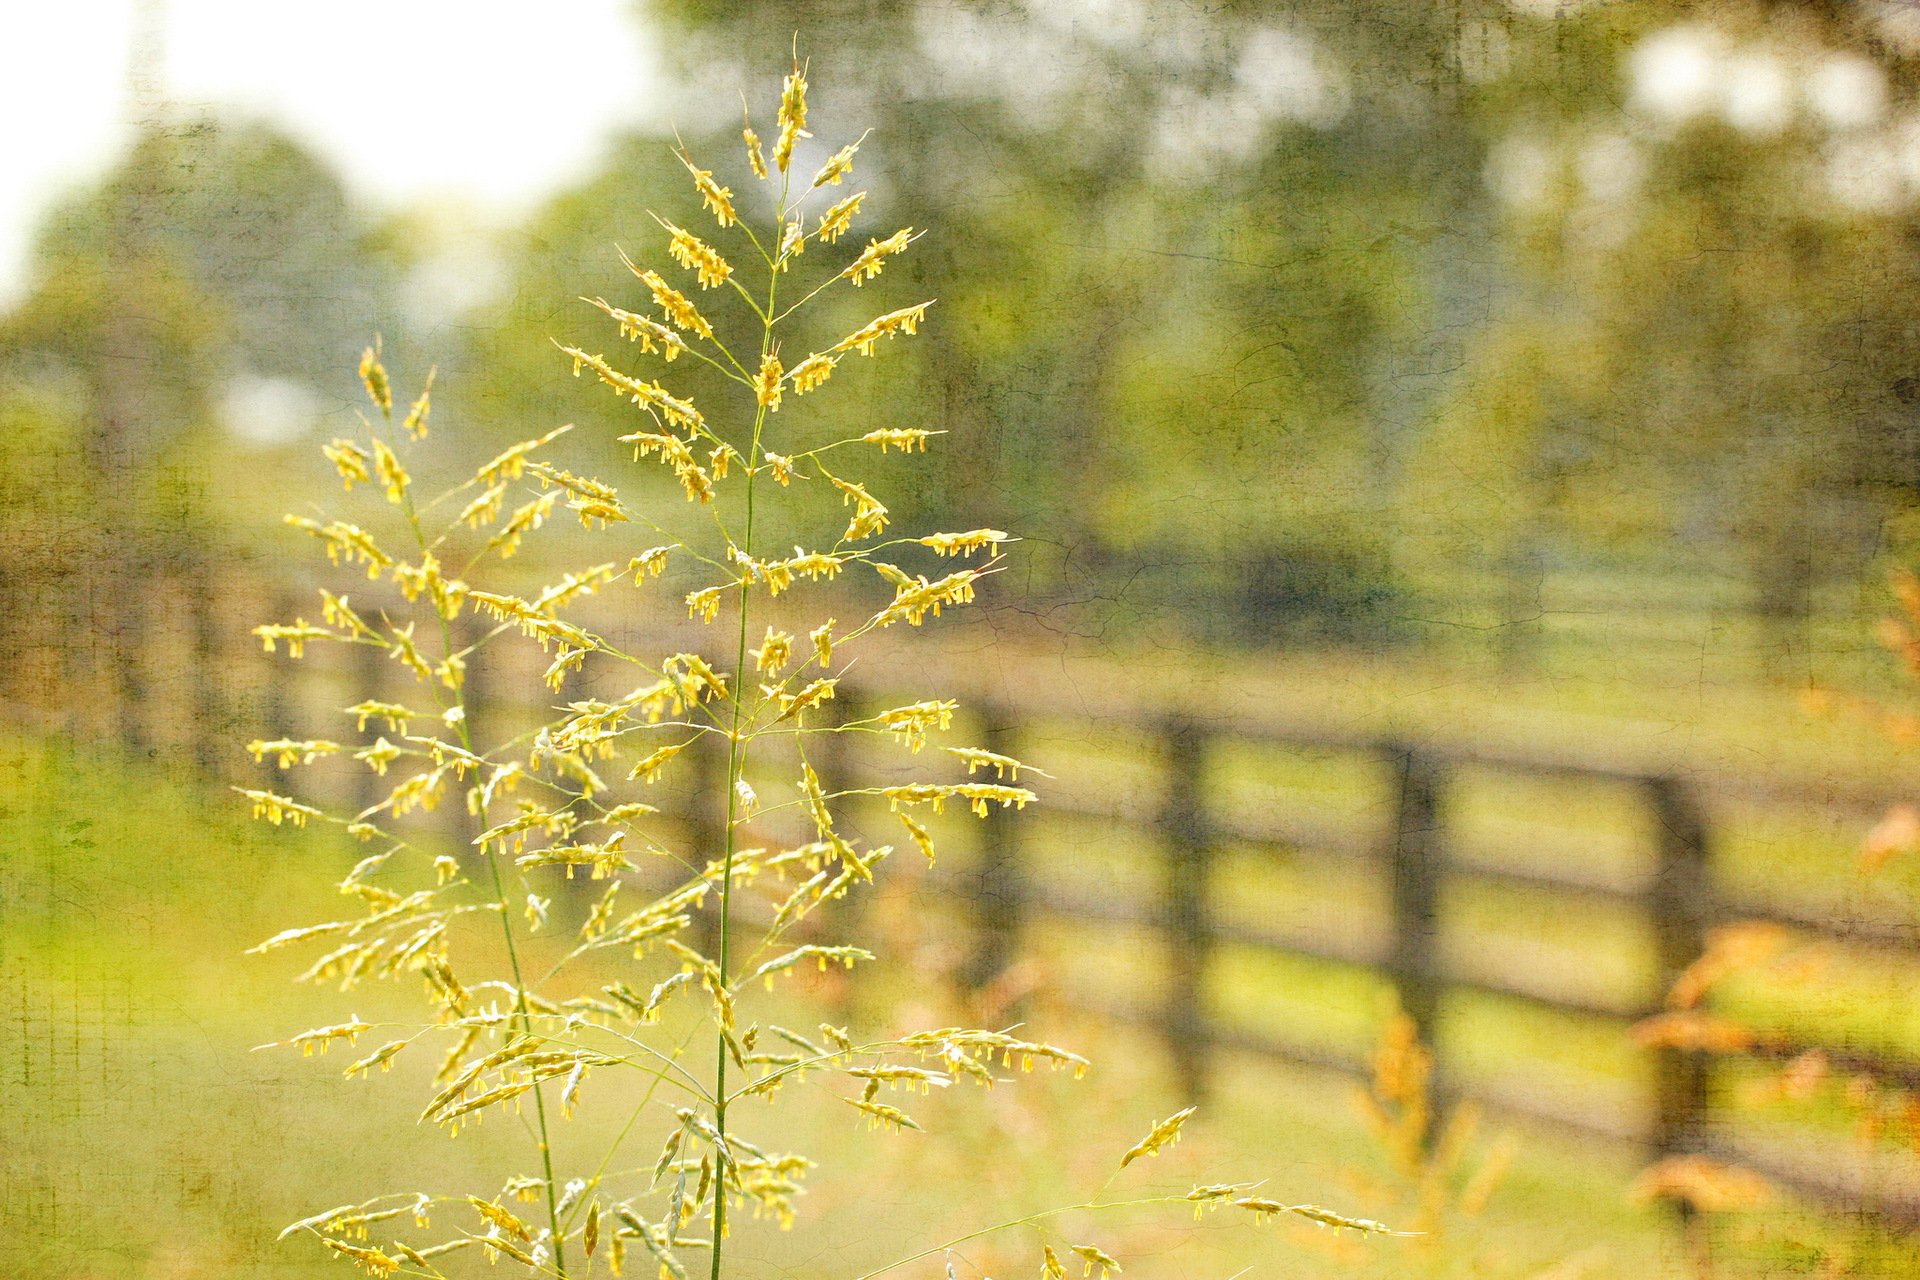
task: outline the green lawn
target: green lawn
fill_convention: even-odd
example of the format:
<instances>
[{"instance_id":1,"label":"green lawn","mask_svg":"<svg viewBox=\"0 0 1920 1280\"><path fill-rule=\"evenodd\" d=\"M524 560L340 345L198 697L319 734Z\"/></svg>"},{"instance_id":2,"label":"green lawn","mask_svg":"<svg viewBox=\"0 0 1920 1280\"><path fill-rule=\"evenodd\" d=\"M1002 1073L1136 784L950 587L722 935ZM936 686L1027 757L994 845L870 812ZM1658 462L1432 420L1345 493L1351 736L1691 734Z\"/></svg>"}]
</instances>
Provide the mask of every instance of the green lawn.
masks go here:
<instances>
[{"instance_id":1,"label":"green lawn","mask_svg":"<svg viewBox=\"0 0 1920 1280\"><path fill-rule=\"evenodd\" d=\"M0 1065L8 1091L0 1123L0 1271L61 1279L348 1275L346 1264L272 1237L286 1221L378 1191L435 1187L490 1194L527 1156L511 1120L469 1129L453 1142L414 1121L427 1082L413 1063L365 1082L340 1079L341 1059L249 1048L353 1013L369 1021L408 1016L415 991L357 990L349 997L289 985L290 953L243 958L246 945L286 925L330 918L340 900L327 887L360 852L325 834L250 824L239 799L76 750L17 742L0 749ZM1152 942L1115 928L1041 919L1031 935L1032 970L1046 980L1026 1012L1050 1037L1085 1048L1098 1066L1087 1082L1035 1078L985 1094L959 1090L908 1104L930 1133L870 1135L824 1092L792 1093L746 1122L754 1135L822 1159L797 1230L743 1229L736 1258L744 1276L848 1277L994 1218L1079 1199L1108 1181L1117 1154L1181 1102L1155 1039L1087 1016L1093 999L1153 1003L1160 983ZM1510 1135L1514 1163L1483 1215L1450 1219L1437 1239L1363 1242L1312 1228L1232 1226L1224 1218L1068 1219L1069 1231L1129 1256L1128 1277L1335 1276L1683 1275L1666 1215L1626 1201L1637 1156L1492 1116L1454 1183ZM1360 1116L1348 1080L1227 1054L1206 1107L1179 1148L1112 1183L1114 1195L1205 1180L1266 1180L1266 1192L1393 1221L1416 1210ZM1365 1052L1390 1006L1379 978L1346 966L1233 950L1221 953L1208 994L1216 1017L1345 1053ZM957 1016L949 978L970 944L956 909L918 894L911 863L900 863L861 919L890 962L854 1010L920 1025ZM1630 1088L1638 1065L1616 1037L1490 1002L1450 1004L1447 1052L1464 1079L1518 1069L1584 1086ZM1048 874L1145 900L1157 883L1152 844L1095 822L1035 817L1026 836ZM1237 910L1378 916L1378 893L1283 852L1245 848L1228 854ZM1872 1248L1785 1205L1717 1230L1729 1274L1762 1274L1793 1264L1792 1239ZM1037 1238L1016 1232L962 1249L960 1275L1037 1273ZM1482 941L1537 931L1538 907L1491 897L1465 913ZM603 1106L586 1108L558 1142L562 1161L604 1140L624 1095L611 1088ZM847 1009L828 982L800 989L795 1022ZM1301 776L1300 800L1355 807L1336 778ZM1595 942L1596 955L1631 979L1631 937ZM1863 1251L1857 1274L1904 1274ZM1064 786L1080 761L1045 758ZM1864 1022L1905 1038L1901 1018ZM937 1277L934 1261L902 1274Z\"/></svg>"}]
</instances>

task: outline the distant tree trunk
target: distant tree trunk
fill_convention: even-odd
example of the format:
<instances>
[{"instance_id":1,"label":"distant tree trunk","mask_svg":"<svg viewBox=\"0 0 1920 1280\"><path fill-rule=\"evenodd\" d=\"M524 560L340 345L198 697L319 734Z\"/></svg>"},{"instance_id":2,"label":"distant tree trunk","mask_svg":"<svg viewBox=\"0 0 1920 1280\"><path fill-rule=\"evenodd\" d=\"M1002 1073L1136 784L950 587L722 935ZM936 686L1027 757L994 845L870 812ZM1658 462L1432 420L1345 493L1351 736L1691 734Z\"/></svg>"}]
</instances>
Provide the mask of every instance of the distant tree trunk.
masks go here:
<instances>
[{"instance_id":1,"label":"distant tree trunk","mask_svg":"<svg viewBox=\"0 0 1920 1280\"><path fill-rule=\"evenodd\" d=\"M1759 673L1767 680L1778 682L1804 682L1808 677L1809 628L1815 572L1812 553L1812 536L1802 502L1782 502L1786 510L1758 544L1750 569L1751 609L1758 636Z\"/></svg>"}]
</instances>

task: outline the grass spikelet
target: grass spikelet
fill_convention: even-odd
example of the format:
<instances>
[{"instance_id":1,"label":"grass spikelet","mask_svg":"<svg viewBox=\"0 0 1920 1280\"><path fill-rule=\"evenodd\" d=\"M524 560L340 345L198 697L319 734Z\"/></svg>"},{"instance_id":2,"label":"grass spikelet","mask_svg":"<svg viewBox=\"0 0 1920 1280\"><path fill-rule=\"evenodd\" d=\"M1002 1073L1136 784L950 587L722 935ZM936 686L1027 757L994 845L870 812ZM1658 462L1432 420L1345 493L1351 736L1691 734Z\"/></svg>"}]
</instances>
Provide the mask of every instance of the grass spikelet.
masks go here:
<instances>
[{"instance_id":1,"label":"grass spikelet","mask_svg":"<svg viewBox=\"0 0 1920 1280\"><path fill-rule=\"evenodd\" d=\"M649 754L634 765L628 777L651 783L656 781L665 765L686 748L691 743L683 742L662 747Z\"/></svg>"},{"instance_id":2,"label":"grass spikelet","mask_svg":"<svg viewBox=\"0 0 1920 1280\"><path fill-rule=\"evenodd\" d=\"M714 332L709 322L685 295L676 290L654 271L641 268L623 256L623 260L631 271L647 286L654 301L671 323L680 329L711 341L714 337Z\"/></svg>"},{"instance_id":3,"label":"grass spikelet","mask_svg":"<svg viewBox=\"0 0 1920 1280\"><path fill-rule=\"evenodd\" d=\"M704 622L711 623L717 619L722 595L728 590L726 584L691 591L685 598L690 618L697 617Z\"/></svg>"},{"instance_id":4,"label":"grass spikelet","mask_svg":"<svg viewBox=\"0 0 1920 1280\"><path fill-rule=\"evenodd\" d=\"M771 412L779 409L782 396L782 386L783 370L777 354L769 351L763 359L759 370L754 379L754 387L757 403Z\"/></svg>"},{"instance_id":5,"label":"grass spikelet","mask_svg":"<svg viewBox=\"0 0 1920 1280\"><path fill-rule=\"evenodd\" d=\"M550 431L539 437L521 441L510 446L481 466L475 474L476 481L484 485L494 485L507 480L516 480L524 475L525 468L533 453L572 429L570 423Z\"/></svg>"},{"instance_id":6,"label":"grass spikelet","mask_svg":"<svg viewBox=\"0 0 1920 1280\"><path fill-rule=\"evenodd\" d=\"M732 226L737 219L737 214L731 201L732 191L714 181L712 171L699 169L685 148L676 148L675 153L692 177L697 191L703 203L714 215L720 227L725 228Z\"/></svg>"},{"instance_id":7,"label":"grass spikelet","mask_svg":"<svg viewBox=\"0 0 1920 1280\"><path fill-rule=\"evenodd\" d=\"M317 1050L324 1053L335 1040L344 1040L351 1046L359 1035L370 1029L370 1025L355 1018L345 1023L321 1027L297 1034L280 1045L300 1047L303 1056L310 1056Z\"/></svg>"},{"instance_id":8,"label":"grass spikelet","mask_svg":"<svg viewBox=\"0 0 1920 1280\"><path fill-rule=\"evenodd\" d=\"M356 638L377 639L377 633L350 607L348 598L322 589L320 593L323 601L323 618L328 624L342 628Z\"/></svg>"},{"instance_id":9,"label":"grass spikelet","mask_svg":"<svg viewBox=\"0 0 1920 1280\"><path fill-rule=\"evenodd\" d=\"M713 247L671 221L655 218L669 234L669 255L685 269L696 272L697 281L702 290L724 284L731 276L734 270Z\"/></svg>"},{"instance_id":10,"label":"grass spikelet","mask_svg":"<svg viewBox=\"0 0 1920 1280\"><path fill-rule=\"evenodd\" d=\"M803 395L816 389L828 380L838 360L833 355L814 353L790 370L787 375L796 395Z\"/></svg>"},{"instance_id":11,"label":"grass spikelet","mask_svg":"<svg viewBox=\"0 0 1920 1280\"><path fill-rule=\"evenodd\" d=\"M750 168L756 179L764 180L769 176L760 138L752 127L743 102L743 121L742 138Z\"/></svg>"},{"instance_id":12,"label":"grass spikelet","mask_svg":"<svg viewBox=\"0 0 1920 1280\"><path fill-rule=\"evenodd\" d=\"M752 651L757 671L764 673L777 672L788 664L792 657L793 635L776 630L770 626L759 648Z\"/></svg>"},{"instance_id":13,"label":"grass spikelet","mask_svg":"<svg viewBox=\"0 0 1920 1280\"><path fill-rule=\"evenodd\" d=\"M1006 778L1017 782L1021 768L1031 768L1008 756L977 748L948 746L944 750L964 762L970 776L979 768L991 768L996 778Z\"/></svg>"},{"instance_id":14,"label":"grass spikelet","mask_svg":"<svg viewBox=\"0 0 1920 1280\"><path fill-rule=\"evenodd\" d=\"M1190 1106L1156 1124L1148 1134L1124 1154L1119 1167L1124 1168L1137 1159L1156 1155L1164 1148L1177 1142L1183 1125L1197 1108Z\"/></svg>"},{"instance_id":15,"label":"grass spikelet","mask_svg":"<svg viewBox=\"0 0 1920 1280\"><path fill-rule=\"evenodd\" d=\"M844 178L852 172L853 158L860 145L860 141L856 140L842 148L827 160L813 177L810 186L816 189L825 185L840 185Z\"/></svg>"},{"instance_id":16,"label":"grass spikelet","mask_svg":"<svg viewBox=\"0 0 1920 1280\"><path fill-rule=\"evenodd\" d=\"M904 1112L890 1105L865 1099L843 1098L845 1102L866 1115L869 1129L890 1129L897 1132L905 1130L922 1131L922 1127Z\"/></svg>"},{"instance_id":17,"label":"grass spikelet","mask_svg":"<svg viewBox=\"0 0 1920 1280\"><path fill-rule=\"evenodd\" d=\"M969 554L1010 540L1010 535L1000 530L988 529L979 529L958 533L938 533L918 539L919 543L932 549L939 555L946 557Z\"/></svg>"},{"instance_id":18,"label":"grass spikelet","mask_svg":"<svg viewBox=\"0 0 1920 1280\"><path fill-rule=\"evenodd\" d=\"M375 343L364 350L359 365L359 375L369 399L382 413L384 417L391 419L392 397L390 380L380 357L380 344L377 338Z\"/></svg>"},{"instance_id":19,"label":"grass spikelet","mask_svg":"<svg viewBox=\"0 0 1920 1280\"><path fill-rule=\"evenodd\" d=\"M318 757L338 753L342 748L340 744L328 741L279 739L271 741L255 740L247 744L247 751L260 763L269 754L275 756L277 767L284 770L296 764L310 763Z\"/></svg>"},{"instance_id":20,"label":"grass spikelet","mask_svg":"<svg viewBox=\"0 0 1920 1280\"><path fill-rule=\"evenodd\" d=\"M788 169L794 145L799 138L812 136L806 131L807 117L807 83L803 66L796 64L784 82L777 118L778 129L773 155L776 168L784 174Z\"/></svg>"},{"instance_id":21,"label":"grass spikelet","mask_svg":"<svg viewBox=\"0 0 1920 1280\"><path fill-rule=\"evenodd\" d=\"M934 433L923 429L877 429L866 434L860 438L864 443L874 443L880 445L882 454L892 448L898 448L902 453L925 452L927 439Z\"/></svg>"},{"instance_id":22,"label":"grass spikelet","mask_svg":"<svg viewBox=\"0 0 1920 1280\"><path fill-rule=\"evenodd\" d=\"M862 485L829 476L830 481L842 493L844 503L853 504L854 512L843 538L847 541L858 541L875 535L885 530L889 514L887 507L869 494Z\"/></svg>"},{"instance_id":23,"label":"grass spikelet","mask_svg":"<svg viewBox=\"0 0 1920 1280\"><path fill-rule=\"evenodd\" d=\"M393 558L382 551L369 534L358 526L338 521L325 524L303 517L288 515L284 522L308 533L321 541L330 564L366 564L369 579L377 579L393 562Z\"/></svg>"},{"instance_id":24,"label":"grass spikelet","mask_svg":"<svg viewBox=\"0 0 1920 1280\"><path fill-rule=\"evenodd\" d=\"M949 729L959 704L952 700L934 699L894 708L881 713L878 719L879 725L916 753L924 747L927 732Z\"/></svg>"},{"instance_id":25,"label":"grass spikelet","mask_svg":"<svg viewBox=\"0 0 1920 1280\"><path fill-rule=\"evenodd\" d=\"M369 1276L386 1277L396 1274L400 1269L400 1260L392 1257L377 1248L363 1247L328 1238L323 1240L324 1245L351 1260Z\"/></svg>"},{"instance_id":26,"label":"grass spikelet","mask_svg":"<svg viewBox=\"0 0 1920 1280\"><path fill-rule=\"evenodd\" d=\"M843 277L850 280L856 287L881 275L885 259L904 251L914 238L911 228L904 228L883 240L871 240L868 245L842 273ZM908 328L910 334L914 329Z\"/></svg>"},{"instance_id":27,"label":"grass spikelet","mask_svg":"<svg viewBox=\"0 0 1920 1280\"><path fill-rule=\"evenodd\" d=\"M343 481L343 487L350 492L354 482L370 482L369 456L366 451L350 440L337 438L322 447L323 455L334 464Z\"/></svg>"},{"instance_id":28,"label":"grass spikelet","mask_svg":"<svg viewBox=\"0 0 1920 1280\"><path fill-rule=\"evenodd\" d=\"M1070 1251L1084 1260L1083 1276L1091 1276L1097 1267L1103 1280L1111 1274L1119 1274L1122 1270L1120 1264L1112 1257L1097 1246L1089 1244L1070 1245Z\"/></svg>"},{"instance_id":29,"label":"grass spikelet","mask_svg":"<svg viewBox=\"0 0 1920 1280\"><path fill-rule=\"evenodd\" d=\"M666 363L672 363L680 354L689 349L678 333L657 321L614 306L602 298L582 299L589 302L615 321L619 328L619 336L637 343L645 354L660 353Z\"/></svg>"},{"instance_id":30,"label":"grass spikelet","mask_svg":"<svg viewBox=\"0 0 1920 1280\"><path fill-rule=\"evenodd\" d=\"M878 317L830 348L829 354L839 354L852 350L866 356L873 356L876 343L883 338L890 338L899 333L916 334L927 309L933 303L929 301L888 313Z\"/></svg>"},{"instance_id":31,"label":"grass spikelet","mask_svg":"<svg viewBox=\"0 0 1920 1280\"><path fill-rule=\"evenodd\" d=\"M343 1071L343 1075L350 1078L356 1075L365 1075L378 1066L382 1071L390 1069L391 1060L409 1043L403 1039L386 1043L372 1053L348 1065Z\"/></svg>"},{"instance_id":32,"label":"grass spikelet","mask_svg":"<svg viewBox=\"0 0 1920 1280\"><path fill-rule=\"evenodd\" d=\"M322 811L287 797L260 790L236 789L252 802L252 816L257 819L263 819L276 826L284 823L297 827L304 827L308 819L324 817Z\"/></svg>"},{"instance_id":33,"label":"grass spikelet","mask_svg":"<svg viewBox=\"0 0 1920 1280\"><path fill-rule=\"evenodd\" d=\"M833 243L851 227L852 222L865 198L867 193L863 191L854 193L837 202L822 214L814 232L815 237L827 243Z\"/></svg>"},{"instance_id":34,"label":"grass spikelet","mask_svg":"<svg viewBox=\"0 0 1920 1280\"><path fill-rule=\"evenodd\" d=\"M430 397L433 383L437 375L437 369L430 369L419 395L413 402L402 423L402 429L409 439L417 442L425 439L429 432L428 422L431 409Z\"/></svg>"},{"instance_id":35,"label":"grass spikelet","mask_svg":"<svg viewBox=\"0 0 1920 1280\"><path fill-rule=\"evenodd\" d=\"M600 356L587 353L577 348L562 346L562 350L573 359L573 370L577 377L583 368L591 368L604 384L633 403L656 413L668 423L696 432L705 425L703 417L691 402L674 396L657 383L630 377L615 370Z\"/></svg>"},{"instance_id":36,"label":"grass spikelet","mask_svg":"<svg viewBox=\"0 0 1920 1280\"><path fill-rule=\"evenodd\" d=\"M1352 1230L1360 1233L1407 1237L1422 1233L1397 1231L1373 1220L1345 1215L1311 1204L1289 1204L1264 1197L1243 1197L1232 1201L1235 1206L1246 1210L1265 1221L1278 1216L1292 1215L1335 1230Z\"/></svg>"}]
</instances>

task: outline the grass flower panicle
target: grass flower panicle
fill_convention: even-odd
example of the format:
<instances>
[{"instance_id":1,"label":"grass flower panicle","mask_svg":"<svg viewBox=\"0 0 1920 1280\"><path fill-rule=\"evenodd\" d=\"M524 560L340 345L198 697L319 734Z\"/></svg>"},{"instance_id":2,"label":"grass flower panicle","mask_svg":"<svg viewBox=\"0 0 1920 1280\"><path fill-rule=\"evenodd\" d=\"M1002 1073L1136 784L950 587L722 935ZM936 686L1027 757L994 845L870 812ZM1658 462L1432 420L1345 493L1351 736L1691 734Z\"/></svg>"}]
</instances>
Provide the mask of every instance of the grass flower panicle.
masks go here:
<instances>
[{"instance_id":1,"label":"grass flower panicle","mask_svg":"<svg viewBox=\"0 0 1920 1280\"><path fill-rule=\"evenodd\" d=\"M829 472L781 402L821 390L843 356L917 331L930 302L894 309L788 367L778 349L825 289L873 283L916 236L904 228L838 264L812 265L855 225L864 192L834 202L807 231L806 195L849 176L859 139L832 153L800 193L789 168L808 123L806 70L797 62L782 87L771 150L744 124L746 166L774 197L766 227L741 226L732 190L676 147L730 253L663 217L667 255L706 289L727 285L745 298L754 321L724 335L682 290L621 254L662 319L590 298L619 336L669 365L688 354L737 384L734 402L700 409L684 394L579 347L559 346L577 376L589 370L640 418L619 440L672 473L694 532L646 547L632 538L647 509L557 455L566 425L509 446L430 501L417 491L432 375L394 429L394 387L376 342L357 369L375 414L321 452L368 522L290 516L334 565L374 582L360 608L324 591L323 626L299 618L254 628L266 649L299 658L310 640L369 647L413 679L404 702L366 695L341 709L341 739L261 735L246 749L283 770L328 757L359 770L372 798L357 812L337 814L271 790L242 790L256 817L278 826L330 822L372 847L339 886L361 915L285 929L253 949L320 948L302 978L339 984L412 975L423 984L427 1014L414 1025L377 1027L380 1043L344 1069L355 1080L417 1057L438 1066L420 1119L449 1131L510 1115L533 1135L526 1166L483 1186L342 1205L289 1226L371 1275L475 1276L504 1260L552 1280L582 1280L644 1257L668 1280L727 1276L728 1239L747 1220L790 1226L813 1161L753 1141L739 1104L827 1090L867 1128L894 1135L923 1128L900 1103L966 1082L995 1088L1005 1070L1086 1072L1085 1056L1005 1030L957 1027L877 1037L822 1023L817 1033L788 1031L762 1017L764 994L805 971L851 970L876 958L856 942L814 934L822 907L869 886L894 850L850 835L848 805L884 806L931 863L935 838L913 811L1020 809L1036 800L1017 759L975 746L918 754L952 727L957 702L937 696L831 722L847 667L896 622L916 626L972 601L1011 537L987 527L877 541L894 517L869 480ZM1061 1251L1104 1279L1122 1270L1114 1254L1052 1233L1056 1216L1143 1204L1290 1213L1329 1225L1378 1232L1379 1224L1251 1197L1252 1183L1216 1183L1177 1193L1075 1205L997 1224L858 1278L866 1280L992 1231L1034 1231L1045 1276L1065 1280ZM631 653L570 611L625 579L644 592L665 577L704 637L699 652ZM485 741L469 712L468 669L509 646L540 654L544 724ZM619 544L540 587L509 571L565 504L589 539ZM882 786L855 786L807 749L843 732L899 747L924 776ZM675 834L646 797L666 779L697 782L696 745L725 759L699 796L715 835ZM842 531L834 542L768 526L769 482ZM837 441L920 455L940 431L908 424ZM354 1017L280 1042L312 1054L377 1030ZM1119 1158L1121 1167L1172 1148L1194 1111L1165 1118ZM622 1124L585 1124L621 1096L599 1086L610 1073L637 1074L640 1100ZM830 594L840 617L766 617L772 597ZM703 1021L708 1055L655 1029L666 1012ZM593 900L577 927L555 907L568 881ZM464 858L443 847L443 808L463 824ZM617 1157L632 1136L660 1154L642 1167ZM820 278L783 311L780 296L803 271Z\"/></svg>"}]
</instances>

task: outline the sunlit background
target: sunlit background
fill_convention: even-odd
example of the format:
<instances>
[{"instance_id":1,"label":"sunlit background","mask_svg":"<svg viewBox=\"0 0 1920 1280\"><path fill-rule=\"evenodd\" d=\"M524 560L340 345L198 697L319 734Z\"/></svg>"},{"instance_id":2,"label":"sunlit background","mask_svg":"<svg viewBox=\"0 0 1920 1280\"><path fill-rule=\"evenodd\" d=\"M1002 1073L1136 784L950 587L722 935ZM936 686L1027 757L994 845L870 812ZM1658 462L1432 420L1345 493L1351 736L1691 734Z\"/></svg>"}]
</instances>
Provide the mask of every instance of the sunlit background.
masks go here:
<instances>
[{"instance_id":1,"label":"sunlit background","mask_svg":"<svg viewBox=\"0 0 1920 1280\"><path fill-rule=\"evenodd\" d=\"M814 113L797 172L869 129L854 180L871 194L852 246L907 225L925 233L882 283L935 304L921 337L892 344L832 410L850 427L945 431L889 496L902 523L1020 534L979 605L867 668L863 697L958 695L974 728L1048 770L1040 808L955 840L952 864L880 890L870 922L891 965L863 997L825 979L796 995L802 1019L1024 1018L1086 1045L1100 1067L1087 1082L939 1103L932 1134L872 1135L833 1116L792 1122L824 1164L797 1230L744 1232L742 1275L855 1276L968 1227L972 1211L1085 1195L1152 1120L1204 1094L1191 1137L1150 1170L1164 1181L1226 1169L1279 1195L1427 1228L1420 1241L1365 1242L1313 1228L1127 1225L1128 1276L1920 1275L1920 1053L1911 810L1920 589L1900 585L1920 542L1920 5L1907 0L1334 0L1198 5L1099 0L250 4L229 0L79 0L0 15L0 1085L0 1272L71 1278L345 1274L348 1264L274 1236L291 1219L426 1176L491 1196L512 1159L507 1125L454 1143L413 1123L417 1079L343 1083L335 1068L247 1050L350 1011L245 944L334 910L328 888L358 854L321 833L250 828L231 786L300 785L242 750L250 738L355 735L337 713L382 675L322 654L295 666L261 655L250 626L317 614L325 558L280 519L342 498L318 446L356 428L359 353L378 336L404 396L436 369L429 476L454 477L509 443L571 421L575 462L644 502L675 499L611 440L632 427L624 407L574 378L554 344L615 345L586 296L642 309L619 254L664 261L655 211L690 224L700 215L674 140L743 192L742 107L765 133L794 48L810 65ZM1392 1092L1399 1010L1437 1055L1427 1143L1378 1122L1412 1105ZM637 545L555 528L514 563L530 582ZM642 637L684 625L669 595L599 599L600 624ZM959 1277L1038 1268L1034 1240L988 1242L954 1258ZM549 695L504 664L486 690L506 720ZM1726 962L1706 1016L1667 990ZM370 780L320 771L328 800L367 803ZM847 329L875 310L857 295L827 304Z\"/></svg>"}]
</instances>

